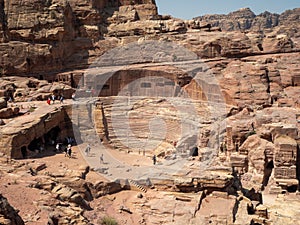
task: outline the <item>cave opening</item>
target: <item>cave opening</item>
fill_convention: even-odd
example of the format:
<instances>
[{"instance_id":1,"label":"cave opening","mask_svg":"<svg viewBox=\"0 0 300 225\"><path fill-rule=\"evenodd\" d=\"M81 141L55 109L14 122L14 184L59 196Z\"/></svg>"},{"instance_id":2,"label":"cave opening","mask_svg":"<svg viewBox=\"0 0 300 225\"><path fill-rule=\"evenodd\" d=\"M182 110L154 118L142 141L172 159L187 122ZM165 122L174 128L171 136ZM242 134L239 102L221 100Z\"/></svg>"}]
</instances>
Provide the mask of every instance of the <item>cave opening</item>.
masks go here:
<instances>
[{"instance_id":1,"label":"cave opening","mask_svg":"<svg viewBox=\"0 0 300 225\"><path fill-rule=\"evenodd\" d=\"M42 143L43 143L42 138L34 138L36 139L32 140L28 146L28 149L31 151L41 151Z\"/></svg>"},{"instance_id":2,"label":"cave opening","mask_svg":"<svg viewBox=\"0 0 300 225\"><path fill-rule=\"evenodd\" d=\"M274 163L272 159L271 161L265 163L265 167L263 181L263 188L267 186L271 175L274 167Z\"/></svg>"},{"instance_id":3,"label":"cave opening","mask_svg":"<svg viewBox=\"0 0 300 225\"><path fill-rule=\"evenodd\" d=\"M26 159L27 157L27 150L26 146L22 146L21 148L21 152L23 159Z\"/></svg>"},{"instance_id":4,"label":"cave opening","mask_svg":"<svg viewBox=\"0 0 300 225\"><path fill-rule=\"evenodd\" d=\"M292 185L287 187L287 191L290 193L294 193L298 190L298 186L296 185Z\"/></svg>"},{"instance_id":5,"label":"cave opening","mask_svg":"<svg viewBox=\"0 0 300 225\"><path fill-rule=\"evenodd\" d=\"M50 145L54 145L58 140L61 130L59 127L60 126L57 126L53 128L48 132L44 135L44 139L46 144Z\"/></svg>"}]
</instances>

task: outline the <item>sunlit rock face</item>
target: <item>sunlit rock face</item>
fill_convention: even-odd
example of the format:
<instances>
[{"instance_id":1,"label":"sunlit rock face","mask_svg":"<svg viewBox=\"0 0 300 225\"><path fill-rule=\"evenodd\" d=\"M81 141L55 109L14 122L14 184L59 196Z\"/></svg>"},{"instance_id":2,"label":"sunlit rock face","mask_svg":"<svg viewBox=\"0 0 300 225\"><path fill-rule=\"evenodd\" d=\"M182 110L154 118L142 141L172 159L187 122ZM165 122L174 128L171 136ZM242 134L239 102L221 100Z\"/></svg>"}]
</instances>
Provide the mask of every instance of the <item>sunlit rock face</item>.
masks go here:
<instances>
[{"instance_id":1,"label":"sunlit rock face","mask_svg":"<svg viewBox=\"0 0 300 225\"><path fill-rule=\"evenodd\" d=\"M300 87L299 46L299 9L289 10L279 15L266 12L256 16L248 7L226 15L214 15L204 16L187 21L158 14L155 0L97 1L17 1L0 0L0 124L1 180L5 179L3 190L14 185L44 196L40 201L33 201L40 209L36 212L43 220L46 206L55 213L49 215L49 225L59 221L63 224L79 224L100 223L94 216L106 210L113 213L121 221L137 221L141 224L210 224L267 224L277 220L279 224L297 224L294 218L298 218L299 154L299 124L300 120L299 101ZM114 182L85 182L89 167L72 171L62 164L58 165L59 171L39 172L45 170L45 164L35 164L35 160L9 162L10 158L21 158L34 157L39 154L38 143L50 144L53 149L52 138L64 141L71 136L81 144L92 143L97 164L93 164L93 169L109 179L113 177L126 178ZM99 167L99 149L103 149L120 156L119 162L131 156L136 157L141 161L128 167L110 162ZM46 101L51 94L64 96L69 102L59 105L47 105ZM176 160L184 160L185 164L170 175ZM136 171L145 171L143 179L127 179L129 175L134 177ZM6 214L0 213L0 223L9 224ZM153 155L156 155L158 164L152 165ZM143 193L137 197L135 190ZM117 193L111 198L105 195ZM69 100L75 92L74 101ZM149 164L146 170L142 164ZM89 203L95 204L91 210Z\"/></svg>"}]
</instances>

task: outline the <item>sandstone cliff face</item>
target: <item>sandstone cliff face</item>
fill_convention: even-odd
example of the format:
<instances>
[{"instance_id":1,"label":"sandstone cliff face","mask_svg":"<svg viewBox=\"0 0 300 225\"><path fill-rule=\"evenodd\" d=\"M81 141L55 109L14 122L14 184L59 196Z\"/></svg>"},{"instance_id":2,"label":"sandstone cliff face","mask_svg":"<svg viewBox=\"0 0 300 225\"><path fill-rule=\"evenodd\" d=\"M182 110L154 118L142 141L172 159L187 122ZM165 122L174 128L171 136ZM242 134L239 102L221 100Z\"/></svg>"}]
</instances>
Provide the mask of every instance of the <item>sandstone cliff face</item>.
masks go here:
<instances>
[{"instance_id":1,"label":"sandstone cliff face","mask_svg":"<svg viewBox=\"0 0 300 225\"><path fill-rule=\"evenodd\" d=\"M234 31L255 30L255 31L259 30L263 30L280 26L284 25L285 26L289 26L293 23L299 20L299 8L292 10L288 10L279 15L275 13L271 13L267 11L260 14L256 15L248 8L243 8L236 11L230 13L226 15L223 14L219 15L207 15L196 17L195 19L203 23L211 23L212 26L216 26L220 27L223 31Z\"/></svg>"},{"instance_id":2,"label":"sandstone cliff face","mask_svg":"<svg viewBox=\"0 0 300 225\"><path fill-rule=\"evenodd\" d=\"M140 210L141 202L137 208L150 217L147 221L169 224L167 220L182 216L182 207L174 207L179 201L192 202L192 214L198 218L182 218L183 223L189 220L199 224L204 224L210 220L222 223L233 223L236 215L236 223L247 224L253 223L264 224L268 216L265 208L256 202L262 203L260 192L277 193L298 189L299 159L295 158L299 141L299 96L300 92L299 43L299 9L291 10L279 15L266 12L257 16L250 9L244 9L225 15L200 17L200 23L196 20L186 21L158 15L155 2L151 0L97 1L76 0L71 2L59 0L48 1L32 0L24 2L19 0L0 0L0 73L4 77L1 81L0 94L1 114L3 118L1 130L2 136L0 147L16 158L24 157L21 150L30 145L32 139L39 138L56 126L65 132L71 127L67 116L62 109L54 110L52 114L46 115L42 112L45 107L56 107L45 105L25 118L13 113L12 104L7 104L8 97L13 96L16 101L38 100L46 98L51 92L64 91L67 98L72 93L71 86L75 87L89 65L109 50L114 50L100 59L104 66L135 64L116 71L103 95L109 97L103 100L94 113L99 120L96 127L102 138L116 148L123 148L113 134L113 127L110 121L112 96L117 95L129 82L154 75L173 81L165 83L149 79L148 84L155 86L168 86L172 97L178 97L182 88L189 93L194 101L206 101L208 96L203 93L204 87L212 92L217 88L224 96L224 126L219 132L220 141L226 142L226 151L220 147L215 165L218 171L210 171L202 177L198 175L200 161L206 157L207 151L200 152L199 160L192 160L186 176L179 173L177 182L166 180L156 186L157 190L196 191L208 190L213 192L202 205L190 198L180 196L176 203L168 208L168 218L163 205L157 211L157 202L153 202L152 210ZM155 100L148 98L134 105L130 112L133 133L142 138L148 137L148 122L155 114L167 120L168 132L163 144L160 148L158 157L168 156L179 138L178 129L180 122L172 107L167 104L165 99ZM86 209L90 208L72 187L81 184L54 184L44 177L46 183L36 183L36 187L57 196L57 200L79 204ZM201 102L197 107L201 118L200 148L207 146L215 115L208 115ZM94 142L94 137L90 135L93 130L87 124L92 121L92 107L85 111L88 105L78 106L77 122L72 121L76 126L85 128L85 142ZM207 71L216 78L217 82L198 89L192 75L199 73L204 76ZM87 94L86 89L101 87L102 83L86 75L80 84L82 93ZM216 218L209 213L211 209L218 205L215 194L223 196L221 202L230 206L225 215L216 209ZM205 65L195 71L189 71L193 65L181 61L197 61L200 57ZM106 185L100 183L95 198L108 193ZM128 110L126 100L122 99L117 111L121 114ZM48 218L53 223L60 217L58 212ZM79 218L71 222L67 220L63 224L77 223L79 219L87 221L78 214ZM74 85L65 79L72 79L73 74L78 74ZM55 177L64 177L56 170L48 176ZM176 146L183 150L188 150L183 141ZM221 32L218 28L209 26L208 23L220 27L229 32ZM68 82L69 86L62 86L54 81ZM55 201L55 207L61 210L62 203ZM27 76L21 80L10 75ZM128 139L128 133L121 133L124 140ZM160 48L153 43L163 43L164 48ZM77 207L64 215L74 214ZM252 218L254 211L258 216L257 221ZM122 189L120 185L112 189L116 191ZM182 63L182 70L178 68L176 63ZM26 78L32 75L41 80ZM189 51L193 57L185 57ZM159 212L155 217L151 211ZM167 43L179 44L176 47ZM167 219L160 222L159 217ZM235 172L240 177L233 177ZM279 217L273 213L275 220ZM45 202L53 197L48 196ZM152 63L162 63L158 66ZM164 65L165 62L174 64ZM70 107L66 107L69 114ZM168 52L170 48L175 50ZM68 135L64 133L60 137Z\"/></svg>"},{"instance_id":3,"label":"sandstone cliff face","mask_svg":"<svg viewBox=\"0 0 300 225\"><path fill-rule=\"evenodd\" d=\"M6 26L6 22L4 8L4 0L1 0L0 3L0 42L3 42L7 40Z\"/></svg>"},{"instance_id":4,"label":"sandstone cliff face","mask_svg":"<svg viewBox=\"0 0 300 225\"><path fill-rule=\"evenodd\" d=\"M38 73L42 74L51 73L67 69L82 68L86 67L91 53L96 47L94 43L100 40L107 31L108 24L114 21L118 23L123 21L151 19L157 15L157 11L156 6L153 1L122 1L118 4L113 1L107 1L103 0L98 2L74 1L70 2L62 1L42 1L36 0L23 2L21 1L7 1L4 0L0 2L0 39L2 43L0 45L0 51L2 56L0 70L2 74L12 75L33 74ZM103 54L101 47L97 47L98 51L97 55Z\"/></svg>"},{"instance_id":5,"label":"sandstone cliff face","mask_svg":"<svg viewBox=\"0 0 300 225\"><path fill-rule=\"evenodd\" d=\"M0 62L0 73L6 75L14 75L33 76L50 81L57 80L57 74L78 69L85 69L106 51L115 47L136 41L150 40L171 41L181 44L195 52L201 57L213 58L222 56L227 57L241 57L256 54L262 54L272 52L286 52L297 51L299 41L297 17L299 10L287 11L281 15L271 14L267 12L257 16L249 9L243 9L226 15L218 15L206 16L190 21L186 21L158 15L155 1L91 1L79 0L70 2L61 0L49 1L43 1L35 0L23 2L16 0L12 1L0 0L0 52L2 56ZM205 26L201 26L202 23L219 26L224 30L243 30L247 29L256 30L271 28L265 35L261 33L224 33ZM197 20L201 20L199 25Z\"/></svg>"}]
</instances>

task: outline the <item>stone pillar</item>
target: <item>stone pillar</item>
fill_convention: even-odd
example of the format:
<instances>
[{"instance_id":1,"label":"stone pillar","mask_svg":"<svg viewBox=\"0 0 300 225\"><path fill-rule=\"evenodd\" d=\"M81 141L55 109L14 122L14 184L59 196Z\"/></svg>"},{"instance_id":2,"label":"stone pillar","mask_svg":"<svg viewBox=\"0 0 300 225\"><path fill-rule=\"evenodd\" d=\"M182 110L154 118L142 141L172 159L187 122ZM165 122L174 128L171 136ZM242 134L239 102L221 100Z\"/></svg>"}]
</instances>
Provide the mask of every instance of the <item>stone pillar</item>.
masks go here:
<instances>
[{"instance_id":1,"label":"stone pillar","mask_svg":"<svg viewBox=\"0 0 300 225\"><path fill-rule=\"evenodd\" d=\"M228 152L232 152L234 148L232 134L232 128L231 126L227 126L226 129L226 148Z\"/></svg>"},{"instance_id":2,"label":"stone pillar","mask_svg":"<svg viewBox=\"0 0 300 225\"><path fill-rule=\"evenodd\" d=\"M234 147L236 152L240 152L239 148L240 146L240 138L237 138L235 141Z\"/></svg>"}]
</instances>

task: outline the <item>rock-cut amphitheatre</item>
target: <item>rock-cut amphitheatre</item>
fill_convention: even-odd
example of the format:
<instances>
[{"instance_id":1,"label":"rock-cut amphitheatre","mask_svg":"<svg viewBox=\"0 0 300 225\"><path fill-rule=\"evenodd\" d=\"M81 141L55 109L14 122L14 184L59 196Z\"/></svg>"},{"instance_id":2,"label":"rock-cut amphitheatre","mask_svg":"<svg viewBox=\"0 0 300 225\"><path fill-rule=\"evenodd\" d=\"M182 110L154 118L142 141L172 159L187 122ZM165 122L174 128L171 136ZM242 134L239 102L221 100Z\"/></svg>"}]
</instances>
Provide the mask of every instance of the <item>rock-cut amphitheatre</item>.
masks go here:
<instances>
[{"instance_id":1,"label":"rock-cut amphitheatre","mask_svg":"<svg viewBox=\"0 0 300 225\"><path fill-rule=\"evenodd\" d=\"M177 19L167 15L159 15L154 0L45 1L27 0L0 0L0 180L0 224L10 225L35 224L63 225L76 224L88 225L93 224L145 225L198 224L264 225L299 224L300 215L299 192L300 166L299 142L300 115L299 102L300 88L300 45L299 25L300 9L294 9L278 14L266 12L256 15L247 7L225 15L207 15L188 20ZM72 151L71 158L64 151L70 143Z\"/></svg>"}]
</instances>

